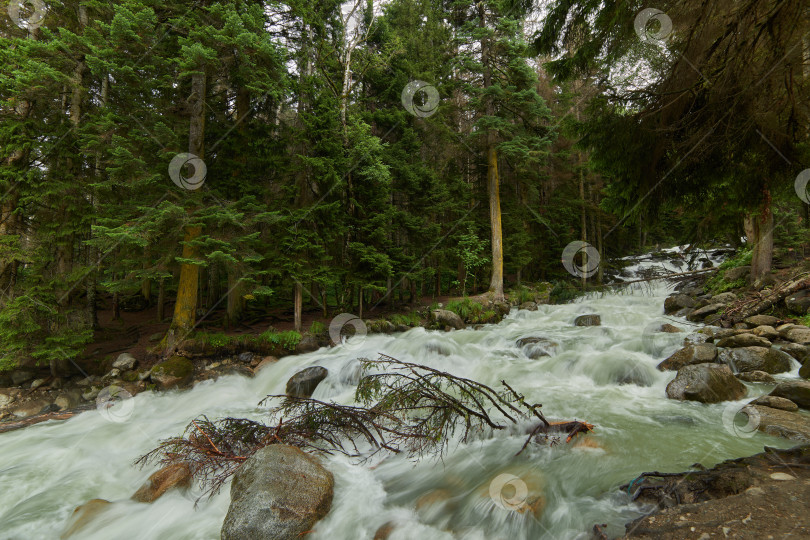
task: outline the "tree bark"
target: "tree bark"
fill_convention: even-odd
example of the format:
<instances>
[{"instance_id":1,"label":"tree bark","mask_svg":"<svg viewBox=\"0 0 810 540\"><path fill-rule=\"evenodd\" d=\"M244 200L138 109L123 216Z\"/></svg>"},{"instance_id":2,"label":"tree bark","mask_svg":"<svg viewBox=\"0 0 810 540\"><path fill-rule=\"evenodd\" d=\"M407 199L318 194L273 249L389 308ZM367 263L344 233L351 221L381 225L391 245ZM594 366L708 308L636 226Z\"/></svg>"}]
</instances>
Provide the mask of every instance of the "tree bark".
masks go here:
<instances>
[{"instance_id":1,"label":"tree bark","mask_svg":"<svg viewBox=\"0 0 810 540\"><path fill-rule=\"evenodd\" d=\"M499 190L498 159L496 145L496 134L493 130L489 130L486 136L487 156L487 191L488 195L491 230L492 258L492 272L489 290L492 294L495 301L503 301L503 251L501 214ZM492 53L490 39L486 34L481 37L481 53L483 68L483 85L485 90L492 86ZM483 1L478 4L480 25L481 29L486 29L486 9ZM495 112L493 100L488 97L486 101L486 116L494 116Z\"/></svg>"},{"instance_id":2,"label":"tree bark","mask_svg":"<svg viewBox=\"0 0 810 540\"><path fill-rule=\"evenodd\" d=\"M299 281L295 281L294 288L294 330L300 333L302 330L302 285Z\"/></svg>"},{"instance_id":3,"label":"tree bark","mask_svg":"<svg viewBox=\"0 0 810 540\"><path fill-rule=\"evenodd\" d=\"M771 199L770 192L767 187L764 190L764 197L760 212L756 215L752 216L752 221L754 241L752 258L751 273L752 280L756 280L770 272L772 266L773 244L773 216L771 206Z\"/></svg>"},{"instance_id":4,"label":"tree bark","mask_svg":"<svg viewBox=\"0 0 810 540\"><path fill-rule=\"evenodd\" d=\"M170 332L168 347L172 349L177 339L182 340L195 326L199 284L199 265L184 263L181 265L177 296ZM191 76L191 94L189 98L191 112L189 134L189 152L204 160L205 103L206 87L206 76L203 67L199 67L200 71ZM198 248L192 243L202 235L202 227L197 225L189 225L185 227L182 256L186 259L196 258L198 254Z\"/></svg>"}]
</instances>

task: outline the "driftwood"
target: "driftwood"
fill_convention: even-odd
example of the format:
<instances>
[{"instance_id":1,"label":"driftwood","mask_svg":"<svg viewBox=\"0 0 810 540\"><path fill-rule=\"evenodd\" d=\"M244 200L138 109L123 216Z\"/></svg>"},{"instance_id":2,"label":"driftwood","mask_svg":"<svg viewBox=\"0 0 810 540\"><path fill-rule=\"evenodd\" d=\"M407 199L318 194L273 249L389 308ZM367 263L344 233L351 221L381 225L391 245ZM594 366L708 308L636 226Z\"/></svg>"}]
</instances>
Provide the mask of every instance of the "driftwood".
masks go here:
<instances>
[{"instance_id":1,"label":"driftwood","mask_svg":"<svg viewBox=\"0 0 810 540\"><path fill-rule=\"evenodd\" d=\"M717 269L715 268L710 268L694 271L658 275L640 279L618 283L612 284L612 286L618 286L642 282L645 282L662 279L675 278L701 274L714 271Z\"/></svg>"},{"instance_id":2,"label":"driftwood","mask_svg":"<svg viewBox=\"0 0 810 540\"><path fill-rule=\"evenodd\" d=\"M0 434L34 425L43 422L51 420L65 420L88 410L95 408L94 404L89 405L69 410L40 414L34 415L15 422L4 422L0 423Z\"/></svg>"},{"instance_id":3,"label":"driftwood","mask_svg":"<svg viewBox=\"0 0 810 540\"><path fill-rule=\"evenodd\" d=\"M741 321L748 317L759 314L769 309L788 296L798 291L805 289L810 288L810 278L807 278L807 272L790 281L783 284L778 287L770 293L764 295L760 293L758 296L738 302L726 310L721 317L720 322L722 326L729 327L736 323Z\"/></svg>"}]
</instances>

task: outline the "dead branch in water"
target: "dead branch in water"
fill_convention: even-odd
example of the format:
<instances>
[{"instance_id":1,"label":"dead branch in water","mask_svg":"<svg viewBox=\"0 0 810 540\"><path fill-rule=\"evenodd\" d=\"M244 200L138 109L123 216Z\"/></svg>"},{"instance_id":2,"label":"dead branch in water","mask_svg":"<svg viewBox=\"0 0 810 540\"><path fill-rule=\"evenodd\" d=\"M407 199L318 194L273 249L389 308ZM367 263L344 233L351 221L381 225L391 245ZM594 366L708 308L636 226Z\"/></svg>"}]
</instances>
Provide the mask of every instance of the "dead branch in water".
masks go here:
<instances>
[{"instance_id":1,"label":"dead branch in water","mask_svg":"<svg viewBox=\"0 0 810 540\"><path fill-rule=\"evenodd\" d=\"M540 421L529 434L519 454L533 441L540 443L539 434L565 433L568 442L579 433L591 431L593 426L582 421L549 423L540 411L541 404L528 404L523 396L502 380L504 390L499 392L481 383L422 365L399 361L382 353L377 361L362 359L363 373L354 396L360 406L329 403L310 398L271 395L262 400L261 405L275 400L279 404L269 410L270 425L246 419L225 418L214 422L203 416L192 421L182 435L161 441L159 446L136 461L141 467L153 461L165 466L181 463L186 464L209 496L215 494L246 459L265 446L278 443L292 445L309 452L336 453L367 459L383 450L417 457L443 455L453 441L464 442L535 419Z\"/></svg>"}]
</instances>

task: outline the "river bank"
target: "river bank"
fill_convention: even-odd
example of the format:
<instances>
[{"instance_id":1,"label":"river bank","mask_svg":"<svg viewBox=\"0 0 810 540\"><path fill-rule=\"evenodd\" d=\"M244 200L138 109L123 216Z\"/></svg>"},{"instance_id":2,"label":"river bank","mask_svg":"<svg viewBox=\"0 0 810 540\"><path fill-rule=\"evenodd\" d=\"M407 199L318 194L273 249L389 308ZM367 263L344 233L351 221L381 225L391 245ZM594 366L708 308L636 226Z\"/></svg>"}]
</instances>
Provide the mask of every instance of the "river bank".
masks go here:
<instances>
[{"instance_id":1,"label":"river bank","mask_svg":"<svg viewBox=\"0 0 810 540\"><path fill-rule=\"evenodd\" d=\"M162 439L179 434L192 417L266 419L268 408L256 404L266 394L285 394L289 378L305 369L321 365L328 373L314 388L313 398L347 404L354 403L354 384L345 376L359 357L374 358L380 352L448 371L496 387L504 380L534 402L541 403L548 418L586 420L597 428L571 445L532 448L517 458L523 437L508 435L454 446L441 462L430 459L415 463L394 455L370 466L328 455L321 462L334 476L334 497L330 512L313 527L312 538L372 538L386 525L392 538L574 538L591 530L594 524L608 523L604 533L614 538L625 533L624 524L646 515L650 508L638 507L628 491L616 489L646 471L682 471L698 461L709 467L726 459L752 455L766 446L788 447L796 443L754 430L739 437L726 419L729 405L741 406L770 392L767 385L744 382L750 391L745 400L707 404L666 398L666 388L675 375L655 368L683 347L685 337L700 336L698 323L661 313L670 290L658 283L648 287L583 297L570 304L538 306L536 310L513 309L502 322L446 332L420 327L390 334L378 333L265 364L252 378L234 374L200 382L187 391L143 392L106 409L1 435L6 467L0 473L11 490L2 496L4 532L9 538L24 537L38 531L47 538L59 536L74 508L97 497L111 502L82 530L82 538L100 538L141 526L149 537L210 538L218 536L231 500L227 488L194 510L195 489L170 490L150 505L129 499L155 470L131 468L131 463ZM499 506L490 495L491 484L504 473L515 476L536 492L539 512L523 513ZM599 326L576 326L577 317L600 314ZM796 369L772 376L778 381L796 377ZM667 323L682 332L657 331Z\"/></svg>"}]
</instances>

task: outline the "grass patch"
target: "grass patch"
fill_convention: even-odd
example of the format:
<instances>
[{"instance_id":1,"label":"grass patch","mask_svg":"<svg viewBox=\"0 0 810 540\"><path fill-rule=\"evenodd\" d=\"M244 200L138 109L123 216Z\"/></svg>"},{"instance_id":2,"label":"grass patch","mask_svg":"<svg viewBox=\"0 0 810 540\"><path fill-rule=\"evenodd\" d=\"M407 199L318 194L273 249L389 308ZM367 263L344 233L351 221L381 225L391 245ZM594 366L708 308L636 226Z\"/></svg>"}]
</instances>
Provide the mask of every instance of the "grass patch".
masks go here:
<instances>
[{"instance_id":1,"label":"grass patch","mask_svg":"<svg viewBox=\"0 0 810 540\"><path fill-rule=\"evenodd\" d=\"M259 335L259 339L271 344L278 345L288 350L294 350L302 338L301 334L295 331L275 332L277 331L266 331Z\"/></svg>"},{"instance_id":2,"label":"grass patch","mask_svg":"<svg viewBox=\"0 0 810 540\"><path fill-rule=\"evenodd\" d=\"M318 321L313 321L309 329L309 333L312 335L319 335L327 332L327 328L322 322Z\"/></svg>"},{"instance_id":3,"label":"grass patch","mask_svg":"<svg viewBox=\"0 0 810 540\"><path fill-rule=\"evenodd\" d=\"M416 311L412 311L404 314L396 314L392 315L389 319L392 324L397 325L403 325L411 327L418 326L421 322L421 317Z\"/></svg>"}]
</instances>

